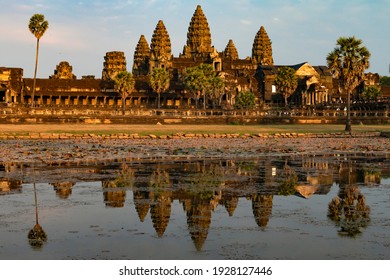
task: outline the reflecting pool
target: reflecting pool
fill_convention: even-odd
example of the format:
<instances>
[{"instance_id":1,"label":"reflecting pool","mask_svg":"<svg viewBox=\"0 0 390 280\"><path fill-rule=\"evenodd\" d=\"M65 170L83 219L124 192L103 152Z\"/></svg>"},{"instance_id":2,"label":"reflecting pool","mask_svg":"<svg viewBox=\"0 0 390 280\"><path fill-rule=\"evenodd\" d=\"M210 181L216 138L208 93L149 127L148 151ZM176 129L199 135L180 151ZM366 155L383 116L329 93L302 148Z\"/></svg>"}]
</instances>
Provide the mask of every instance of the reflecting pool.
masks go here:
<instances>
[{"instance_id":1,"label":"reflecting pool","mask_svg":"<svg viewBox=\"0 0 390 280\"><path fill-rule=\"evenodd\" d=\"M7 164L0 165L0 259L253 259L390 259L390 161L387 155L356 155L273 157L258 158L247 161L231 159L211 160L204 159L171 161L146 160L142 161L102 162L74 165L50 166Z\"/></svg>"}]
</instances>

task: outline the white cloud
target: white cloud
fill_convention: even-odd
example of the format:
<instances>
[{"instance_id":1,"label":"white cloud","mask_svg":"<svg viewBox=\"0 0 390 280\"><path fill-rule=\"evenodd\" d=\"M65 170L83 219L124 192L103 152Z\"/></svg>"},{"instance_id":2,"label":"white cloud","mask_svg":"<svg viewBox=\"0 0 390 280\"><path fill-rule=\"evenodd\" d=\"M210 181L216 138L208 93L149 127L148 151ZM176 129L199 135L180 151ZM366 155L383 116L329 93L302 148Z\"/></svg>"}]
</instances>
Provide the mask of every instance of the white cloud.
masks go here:
<instances>
[{"instance_id":1,"label":"white cloud","mask_svg":"<svg viewBox=\"0 0 390 280\"><path fill-rule=\"evenodd\" d=\"M243 19L239 21L241 22L240 23L244 25L251 25L252 24L251 21Z\"/></svg>"}]
</instances>

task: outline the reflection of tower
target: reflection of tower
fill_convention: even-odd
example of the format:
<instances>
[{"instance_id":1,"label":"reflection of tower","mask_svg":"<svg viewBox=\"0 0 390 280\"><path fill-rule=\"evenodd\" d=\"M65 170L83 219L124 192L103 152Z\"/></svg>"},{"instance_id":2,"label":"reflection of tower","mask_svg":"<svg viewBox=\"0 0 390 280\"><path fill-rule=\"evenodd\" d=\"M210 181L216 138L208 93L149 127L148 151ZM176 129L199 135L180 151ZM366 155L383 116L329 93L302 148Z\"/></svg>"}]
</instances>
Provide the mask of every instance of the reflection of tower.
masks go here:
<instances>
[{"instance_id":1,"label":"reflection of tower","mask_svg":"<svg viewBox=\"0 0 390 280\"><path fill-rule=\"evenodd\" d=\"M53 186L57 196L63 199L67 199L70 195L72 192L72 188L75 184L76 183L68 182L61 182L57 183L50 183L52 184L49 184Z\"/></svg>"},{"instance_id":2,"label":"reflection of tower","mask_svg":"<svg viewBox=\"0 0 390 280\"><path fill-rule=\"evenodd\" d=\"M155 229L158 236L158 237L162 237L168 225L169 219L170 219L171 209L171 198L169 194L167 195L169 196L161 195L157 196L159 197L154 197L154 193L150 193L153 202L152 203L150 208L151 217L154 229Z\"/></svg>"},{"instance_id":3,"label":"reflection of tower","mask_svg":"<svg viewBox=\"0 0 390 280\"><path fill-rule=\"evenodd\" d=\"M104 191L103 193L105 205L109 207L111 207L120 208L124 206L126 195L126 190L119 188L115 187L108 181L103 181L102 183Z\"/></svg>"},{"instance_id":4,"label":"reflection of tower","mask_svg":"<svg viewBox=\"0 0 390 280\"><path fill-rule=\"evenodd\" d=\"M230 216L233 216L234 212L237 207L239 198L238 197L236 194L236 193L229 191L224 191L222 194L222 199L220 202L221 204L225 206L225 208Z\"/></svg>"},{"instance_id":5,"label":"reflection of tower","mask_svg":"<svg viewBox=\"0 0 390 280\"><path fill-rule=\"evenodd\" d=\"M18 180L12 180L5 178L0 178L0 195L3 194L14 193L21 192L22 190L22 181Z\"/></svg>"},{"instance_id":6,"label":"reflection of tower","mask_svg":"<svg viewBox=\"0 0 390 280\"><path fill-rule=\"evenodd\" d=\"M149 192L145 191L138 190L134 190L133 195L134 205L135 203L135 208L138 214L140 221L143 222L149 210L150 206Z\"/></svg>"},{"instance_id":7,"label":"reflection of tower","mask_svg":"<svg viewBox=\"0 0 390 280\"><path fill-rule=\"evenodd\" d=\"M201 251L205 241L207 239L208 231L210 226L211 220L211 213L212 207L208 201L203 200L191 199L191 206L187 212L187 222L189 231L192 239L197 250Z\"/></svg>"},{"instance_id":8,"label":"reflection of tower","mask_svg":"<svg viewBox=\"0 0 390 280\"><path fill-rule=\"evenodd\" d=\"M254 194L252 197L252 208L253 212L257 225L263 229L267 226L270 216L272 213L272 209L273 195L264 195Z\"/></svg>"}]
</instances>

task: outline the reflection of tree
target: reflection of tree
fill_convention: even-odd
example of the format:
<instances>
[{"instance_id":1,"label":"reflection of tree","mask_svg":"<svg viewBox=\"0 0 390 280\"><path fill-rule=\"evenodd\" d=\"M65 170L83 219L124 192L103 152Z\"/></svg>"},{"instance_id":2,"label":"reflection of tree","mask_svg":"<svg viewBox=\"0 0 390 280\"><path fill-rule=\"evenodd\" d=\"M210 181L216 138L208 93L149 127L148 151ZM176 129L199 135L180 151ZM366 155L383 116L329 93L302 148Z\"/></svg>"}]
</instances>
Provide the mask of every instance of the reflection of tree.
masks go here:
<instances>
[{"instance_id":1,"label":"reflection of tree","mask_svg":"<svg viewBox=\"0 0 390 280\"><path fill-rule=\"evenodd\" d=\"M38 208L37 197L35 179L34 177L34 181L33 185L34 189L34 194L35 214L36 222L33 228L29 231L28 236L29 243L32 247L36 248L40 248L47 240L47 235L39 223L38 214Z\"/></svg>"},{"instance_id":2,"label":"reflection of tree","mask_svg":"<svg viewBox=\"0 0 390 280\"><path fill-rule=\"evenodd\" d=\"M134 171L124 163L121 167L121 169L118 173L118 176L114 180L108 181L103 181L103 189L105 189L103 195L106 206L111 207L123 207L125 202L126 194L126 189L122 189L125 187L132 187L134 183Z\"/></svg>"},{"instance_id":3,"label":"reflection of tree","mask_svg":"<svg viewBox=\"0 0 390 280\"><path fill-rule=\"evenodd\" d=\"M369 223L370 219L369 215L370 213L370 208L366 204L364 195L360 193L359 189L355 186L348 186L348 187L341 189L337 197L333 198L328 207L328 216L331 220L335 221L337 226L341 226L340 227L339 235L345 236L354 237L362 233L362 229L367 227Z\"/></svg>"},{"instance_id":4,"label":"reflection of tree","mask_svg":"<svg viewBox=\"0 0 390 280\"><path fill-rule=\"evenodd\" d=\"M295 187L296 187L298 180L298 178L295 172L295 170L288 166L287 161L288 160L286 160L282 175L281 181L278 186L278 194L286 196L294 194L296 191Z\"/></svg>"},{"instance_id":5,"label":"reflection of tree","mask_svg":"<svg viewBox=\"0 0 390 280\"><path fill-rule=\"evenodd\" d=\"M263 229L267 226L270 217L272 213L273 197L273 195L266 195L254 194L252 197L252 208L253 212L257 225Z\"/></svg>"}]
</instances>

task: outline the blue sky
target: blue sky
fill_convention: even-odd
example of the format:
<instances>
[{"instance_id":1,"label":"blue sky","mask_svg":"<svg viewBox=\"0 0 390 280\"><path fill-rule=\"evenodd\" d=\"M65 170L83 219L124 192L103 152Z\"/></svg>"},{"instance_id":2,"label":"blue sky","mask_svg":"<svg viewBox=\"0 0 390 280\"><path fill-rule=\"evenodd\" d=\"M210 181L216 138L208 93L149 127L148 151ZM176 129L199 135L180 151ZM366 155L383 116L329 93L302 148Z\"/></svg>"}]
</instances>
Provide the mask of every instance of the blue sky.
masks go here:
<instances>
[{"instance_id":1,"label":"blue sky","mask_svg":"<svg viewBox=\"0 0 390 280\"><path fill-rule=\"evenodd\" d=\"M73 67L73 71L80 79L82 75L94 75L100 79L105 52L117 50L125 52L129 71L131 71L134 50L141 34L144 34L149 43L158 20L163 20L171 39L173 55L177 56L181 53L185 44L188 26L197 5L200 4L208 20L212 36L212 44L221 52L226 46L229 39L233 39L241 59L250 56L254 38L260 26L264 26L272 42L275 64L296 64L306 61L313 65L326 65L326 55L334 49L338 36L357 36L372 53L370 71L389 76L390 52L390 0L320 0L294 0L210 0L206 1L180 0L115 0L111 1L95 0L30 0L12 1L0 0L0 30L0 66L24 68L24 77L33 77L36 38L28 31L28 23L31 16L36 13L43 13L49 22L49 28L41 40L40 59L38 77L45 78L52 75L57 64L66 59Z\"/></svg>"}]
</instances>

